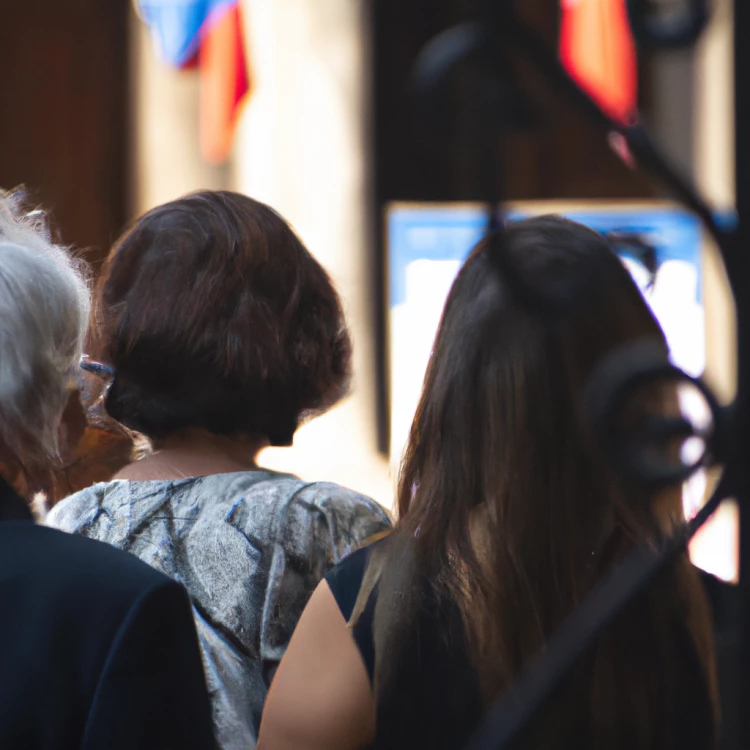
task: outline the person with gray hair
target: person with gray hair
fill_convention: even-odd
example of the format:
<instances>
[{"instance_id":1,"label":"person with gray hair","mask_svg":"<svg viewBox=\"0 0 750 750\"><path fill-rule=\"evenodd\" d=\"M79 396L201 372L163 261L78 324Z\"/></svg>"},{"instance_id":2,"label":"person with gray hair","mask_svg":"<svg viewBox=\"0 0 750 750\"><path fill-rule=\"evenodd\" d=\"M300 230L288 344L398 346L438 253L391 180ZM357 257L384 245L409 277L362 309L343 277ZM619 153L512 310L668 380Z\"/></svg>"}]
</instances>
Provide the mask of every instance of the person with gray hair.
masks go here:
<instances>
[{"instance_id":1,"label":"person with gray hair","mask_svg":"<svg viewBox=\"0 0 750 750\"><path fill-rule=\"evenodd\" d=\"M137 559L110 546L35 524L28 507L35 492L50 490L56 468L65 462L86 424L74 383L89 315L89 294L85 265L52 242L41 211L23 216L17 196L0 193L0 602L0 747L36 750L167 748L215 748L210 710L189 599L181 586Z\"/></svg>"},{"instance_id":2,"label":"person with gray hair","mask_svg":"<svg viewBox=\"0 0 750 750\"><path fill-rule=\"evenodd\" d=\"M62 248L52 243L42 213L37 211L18 217L20 199L16 194L0 198L0 452L4 471L24 493L49 490L51 469L65 458L64 454L62 414L80 415L74 378L88 321L90 299L85 266ZM70 418L65 421L67 428L77 424Z\"/></svg>"}]
</instances>

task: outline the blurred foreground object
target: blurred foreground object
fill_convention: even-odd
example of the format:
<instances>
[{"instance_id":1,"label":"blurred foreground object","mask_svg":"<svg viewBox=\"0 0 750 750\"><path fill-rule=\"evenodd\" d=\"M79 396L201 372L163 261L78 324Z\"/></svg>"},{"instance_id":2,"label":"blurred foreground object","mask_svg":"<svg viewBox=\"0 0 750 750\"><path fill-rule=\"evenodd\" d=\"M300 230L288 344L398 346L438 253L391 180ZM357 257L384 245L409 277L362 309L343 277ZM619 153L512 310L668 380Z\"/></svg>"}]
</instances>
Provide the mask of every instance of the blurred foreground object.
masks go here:
<instances>
[{"instance_id":1,"label":"blurred foreground object","mask_svg":"<svg viewBox=\"0 0 750 750\"><path fill-rule=\"evenodd\" d=\"M684 553L685 547L724 500L736 498L740 506L740 588L742 606L732 610L729 626L743 637L734 639L731 658L722 660L730 668L722 678L722 746L747 748L750 744L750 716L745 709L750 695L750 655L748 594L750 583L750 513L745 506L750 496L750 461L746 458L750 437L750 296L750 259L746 251L750 240L750 149L743 135L749 132L750 110L745 92L750 71L750 50L745 43L750 21L750 2L734 0L736 221L728 228L693 186L663 155L640 123L621 120L551 52L544 38L521 18L512 3L493 3L489 0L479 6L478 20L464 26L482 25L479 35L492 40L497 47L515 50L599 129L605 139L617 134L637 165L699 218L721 254L736 307L738 358L736 397L731 405L718 407L708 387L668 363L649 360L644 351L637 370L627 373L614 367L597 380L597 390L608 393L599 424L612 423L622 401L635 386L666 377L705 396L712 418L707 425L682 418L644 418L631 436L621 435L609 445L621 454L611 457L627 482L655 491L664 479L674 476L672 462L660 460L674 456L678 476L716 464L725 468L710 498L691 520L654 545L642 544L625 553L522 671L511 689L490 709L467 748L478 750L518 747L565 676L623 611ZM705 2L652 1L629 4L634 29L639 29L638 39L657 47L680 46L700 32ZM502 252L493 256L498 270L512 281L515 293L542 316L555 313L513 269ZM472 145L474 163L485 163L485 172L500 171L499 157L492 164L489 140L476 140ZM475 179L484 199L488 228L492 227L492 214L504 195ZM420 58L429 71L428 41ZM503 66L495 66L498 80L506 74ZM670 26L674 18L696 22ZM451 73L451 67L440 71L443 77ZM622 363L630 362L622 350ZM695 718L688 712L685 722Z\"/></svg>"},{"instance_id":2,"label":"blurred foreground object","mask_svg":"<svg viewBox=\"0 0 750 750\"><path fill-rule=\"evenodd\" d=\"M626 0L633 33L639 45L665 49L670 48L682 48L694 44L699 38L709 19L708 0Z\"/></svg>"}]
</instances>

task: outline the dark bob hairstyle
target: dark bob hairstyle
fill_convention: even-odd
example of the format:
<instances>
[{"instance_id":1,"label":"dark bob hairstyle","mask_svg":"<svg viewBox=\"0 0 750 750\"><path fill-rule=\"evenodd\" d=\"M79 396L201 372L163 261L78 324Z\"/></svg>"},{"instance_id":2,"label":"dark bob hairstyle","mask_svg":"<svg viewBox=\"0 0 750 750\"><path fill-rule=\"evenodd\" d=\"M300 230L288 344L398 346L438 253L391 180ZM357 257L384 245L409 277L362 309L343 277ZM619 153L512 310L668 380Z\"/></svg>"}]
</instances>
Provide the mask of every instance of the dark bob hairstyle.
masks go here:
<instances>
[{"instance_id":1,"label":"dark bob hairstyle","mask_svg":"<svg viewBox=\"0 0 750 750\"><path fill-rule=\"evenodd\" d=\"M203 428L217 434L267 437L272 445L290 445L301 419L323 412L346 394L350 378L351 346L340 301L329 277L282 217L266 205L234 192L201 191L155 208L134 222L116 243L106 263L94 297L98 335L93 349L116 369L106 403L107 412L117 421L155 440L189 428Z\"/></svg>"}]
</instances>

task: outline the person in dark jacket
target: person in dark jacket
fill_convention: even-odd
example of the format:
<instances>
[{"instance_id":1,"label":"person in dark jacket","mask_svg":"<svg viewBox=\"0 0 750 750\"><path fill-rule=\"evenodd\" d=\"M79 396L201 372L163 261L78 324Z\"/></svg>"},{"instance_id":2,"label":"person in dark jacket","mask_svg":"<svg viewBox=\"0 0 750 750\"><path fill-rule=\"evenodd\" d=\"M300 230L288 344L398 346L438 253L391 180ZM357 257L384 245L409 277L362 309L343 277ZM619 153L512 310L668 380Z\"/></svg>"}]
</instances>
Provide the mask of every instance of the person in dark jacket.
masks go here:
<instances>
[{"instance_id":1,"label":"person in dark jacket","mask_svg":"<svg viewBox=\"0 0 750 750\"><path fill-rule=\"evenodd\" d=\"M88 288L81 266L63 249L52 244L38 215L21 216L12 196L0 195L0 603L0 747L15 750L209 749L214 747L210 709L190 603L184 588L135 558L106 545L35 524L29 507L33 496L50 488L54 472L83 430L84 420L73 383L89 312Z\"/></svg>"}]
</instances>

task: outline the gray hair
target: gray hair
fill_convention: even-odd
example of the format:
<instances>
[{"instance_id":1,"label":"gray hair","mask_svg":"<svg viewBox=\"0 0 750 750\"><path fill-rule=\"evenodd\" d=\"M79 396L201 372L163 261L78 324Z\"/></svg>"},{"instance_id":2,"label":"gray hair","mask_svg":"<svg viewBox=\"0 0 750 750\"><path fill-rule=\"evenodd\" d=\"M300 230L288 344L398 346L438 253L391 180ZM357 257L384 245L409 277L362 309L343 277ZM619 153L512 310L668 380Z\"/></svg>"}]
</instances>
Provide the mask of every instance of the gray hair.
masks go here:
<instances>
[{"instance_id":1,"label":"gray hair","mask_svg":"<svg viewBox=\"0 0 750 750\"><path fill-rule=\"evenodd\" d=\"M70 380L80 359L90 308L90 296L86 266L62 247L52 242L43 213L39 210L23 215L16 195L0 193L0 434L11 451L24 463L46 464L59 458L59 425L68 398Z\"/></svg>"}]
</instances>

